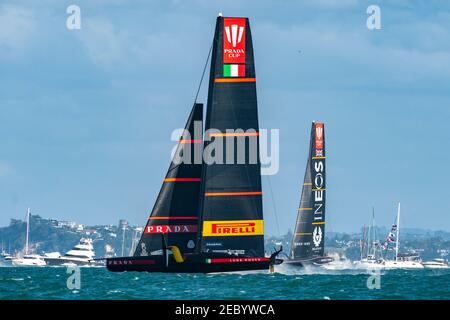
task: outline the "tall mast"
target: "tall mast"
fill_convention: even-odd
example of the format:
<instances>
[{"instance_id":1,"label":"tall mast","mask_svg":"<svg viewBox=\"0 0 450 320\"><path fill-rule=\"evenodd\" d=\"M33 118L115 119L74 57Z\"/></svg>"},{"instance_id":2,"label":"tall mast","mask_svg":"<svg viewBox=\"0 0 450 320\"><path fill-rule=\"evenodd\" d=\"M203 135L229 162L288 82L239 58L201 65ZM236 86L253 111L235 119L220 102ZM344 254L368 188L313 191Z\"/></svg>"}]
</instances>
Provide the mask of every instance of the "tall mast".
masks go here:
<instances>
[{"instance_id":1,"label":"tall mast","mask_svg":"<svg viewBox=\"0 0 450 320\"><path fill-rule=\"evenodd\" d=\"M373 237L372 242L373 255L375 259L376 250L375 241L376 243L376 238L375 221L375 214L374 207L372 207L372 233Z\"/></svg>"},{"instance_id":2,"label":"tall mast","mask_svg":"<svg viewBox=\"0 0 450 320\"><path fill-rule=\"evenodd\" d=\"M135 243L135 230L132 230L131 243L129 254L130 255L131 255L134 253L135 247L134 249Z\"/></svg>"},{"instance_id":3,"label":"tall mast","mask_svg":"<svg viewBox=\"0 0 450 320\"><path fill-rule=\"evenodd\" d=\"M26 228L26 238L25 251L25 255L28 255L29 245L29 231L30 213L30 208L28 208L27 211Z\"/></svg>"},{"instance_id":4,"label":"tall mast","mask_svg":"<svg viewBox=\"0 0 450 320\"><path fill-rule=\"evenodd\" d=\"M121 255L123 258L124 254L125 238L125 233L126 227L124 224L123 229L123 235L122 242Z\"/></svg>"},{"instance_id":5,"label":"tall mast","mask_svg":"<svg viewBox=\"0 0 450 320\"><path fill-rule=\"evenodd\" d=\"M370 254L370 250L371 246L370 247L371 233L371 228L372 224L371 223L368 227L367 238L367 259Z\"/></svg>"},{"instance_id":6,"label":"tall mast","mask_svg":"<svg viewBox=\"0 0 450 320\"><path fill-rule=\"evenodd\" d=\"M366 229L366 226L365 223L363 227L362 238L360 242L360 260L364 259L363 258L363 254L365 245Z\"/></svg>"},{"instance_id":7,"label":"tall mast","mask_svg":"<svg viewBox=\"0 0 450 320\"><path fill-rule=\"evenodd\" d=\"M395 250L396 254L395 261L399 260L398 259L399 245L399 230L400 212L400 201L398 204L397 220L396 225L397 225L396 232L396 246Z\"/></svg>"}]
</instances>

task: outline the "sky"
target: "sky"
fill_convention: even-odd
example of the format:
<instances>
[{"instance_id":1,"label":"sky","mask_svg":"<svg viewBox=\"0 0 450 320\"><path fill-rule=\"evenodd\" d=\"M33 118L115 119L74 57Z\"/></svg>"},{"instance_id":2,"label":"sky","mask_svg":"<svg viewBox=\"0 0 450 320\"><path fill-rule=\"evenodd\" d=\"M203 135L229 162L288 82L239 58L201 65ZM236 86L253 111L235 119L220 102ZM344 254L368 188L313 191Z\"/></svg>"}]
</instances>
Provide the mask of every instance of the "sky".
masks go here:
<instances>
[{"instance_id":1,"label":"sky","mask_svg":"<svg viewBox=\"0 0 450 320\"><path fill-rule=\"evenodd\" d=\"M143 1L107 0L35 1L16 0L0 2L0 226L7 225L11 218L24 219L27 206L42 216L88 224L116 224L121 217L136 225L143 225L153 205L170 161L170 153L174 144L169 138L173 130L184 126L193 101L213 35L216 17L220 11L225 16L249 16L251 25L255 55L260 128L280 129L280 169L277 174L263 179L265 225L267 234L281 235L294 227L308 151L311 121L325 121L327 145L327 231L355 232L369 220L374 205L377 224L386 226L394 223L397 201L402 203L401 227L450 230L450 148L450 4L443 1L358 1L354 0L278 1L251 0ZM66 9L71 3L81 7L81 30L68 30ZM373 3L381 8L381 30L368 30L366 8ZM204 84L198 100L205 102L207 89Z\"/></svg>"}]
</instances>

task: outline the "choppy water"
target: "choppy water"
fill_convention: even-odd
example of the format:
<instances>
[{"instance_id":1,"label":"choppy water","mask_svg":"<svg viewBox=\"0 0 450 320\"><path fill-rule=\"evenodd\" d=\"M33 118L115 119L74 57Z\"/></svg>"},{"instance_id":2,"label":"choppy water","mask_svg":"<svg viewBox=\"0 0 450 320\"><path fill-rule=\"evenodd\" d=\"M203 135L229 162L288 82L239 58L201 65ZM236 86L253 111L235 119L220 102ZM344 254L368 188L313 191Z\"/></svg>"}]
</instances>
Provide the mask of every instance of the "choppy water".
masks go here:
<instances>
[{"instance_id":1,"label":"choppy water","mask_svg":"<svg viewBox=\"0 0 450 320\"><path fill-rule=\"evenodd\" d=\"M274 274L216 274L212 275L194 274L177 274L127 273L112 273L103 268L80 268L80 290L68 290L66 281L70 275L65 267L56 267L32 268L0 267L0 300L9 299L192 299L196 300L207 299L401 299L450 299L450 270L404 270L382 271L380 278L381 289L367 289L367 280L369 276L365 271L350 270L336 271L294 271L281 268Z\"/></svg>"}]
</instances>

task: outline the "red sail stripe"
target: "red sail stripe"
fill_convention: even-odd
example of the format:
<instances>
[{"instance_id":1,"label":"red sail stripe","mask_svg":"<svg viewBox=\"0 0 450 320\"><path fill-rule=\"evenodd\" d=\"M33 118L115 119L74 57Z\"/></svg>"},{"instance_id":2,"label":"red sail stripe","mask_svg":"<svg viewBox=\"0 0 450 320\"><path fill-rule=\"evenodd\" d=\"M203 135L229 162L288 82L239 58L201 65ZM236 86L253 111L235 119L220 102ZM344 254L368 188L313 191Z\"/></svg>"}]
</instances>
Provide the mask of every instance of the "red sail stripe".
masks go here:
<instances>
[{"instance_id":1,"label":"red sail stripe","mask_svg":"<svg viewBox=\"0 0 450 320\"><path fill-rule=\"evenodd\" d=\"M261 191L257 191L255 192L207 192L206 191L205 196L239 196L256 195L262 195L262 193Z\"/></svg>"},{"instance_id":2,"label":"red sail stripe","mask_svg":"<svg viewBox=\"0 0 450 320\"><path fill-rule=\"evenodd\" d=\"M200 182L201 180L201 178L166 178L165 177L164 182Z\"/></svg>"}]
</instances>

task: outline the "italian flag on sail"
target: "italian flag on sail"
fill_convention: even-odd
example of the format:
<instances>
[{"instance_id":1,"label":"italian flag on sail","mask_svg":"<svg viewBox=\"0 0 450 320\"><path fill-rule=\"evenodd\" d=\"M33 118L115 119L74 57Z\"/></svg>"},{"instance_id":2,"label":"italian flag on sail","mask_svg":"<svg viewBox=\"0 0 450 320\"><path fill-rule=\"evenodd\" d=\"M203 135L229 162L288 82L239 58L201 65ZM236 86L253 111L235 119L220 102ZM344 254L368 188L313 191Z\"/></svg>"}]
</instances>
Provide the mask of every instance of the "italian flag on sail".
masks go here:
<instances>
[{"instance_id":1,"label":"italian flag on sail","mask_svg":"<svg viewBox=\"0 0 450 320\"><path fill-rule=\"evenodd\" d=\"M223 76L226 77L245 77L245 64L224 64L223 67Z\"/></svg>"}]
</instances>

